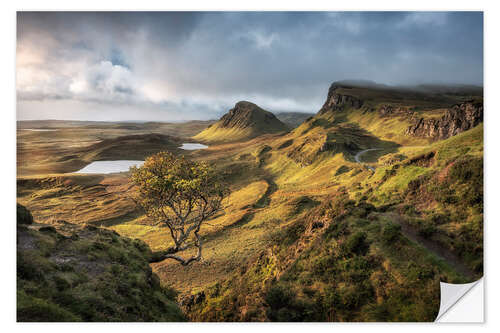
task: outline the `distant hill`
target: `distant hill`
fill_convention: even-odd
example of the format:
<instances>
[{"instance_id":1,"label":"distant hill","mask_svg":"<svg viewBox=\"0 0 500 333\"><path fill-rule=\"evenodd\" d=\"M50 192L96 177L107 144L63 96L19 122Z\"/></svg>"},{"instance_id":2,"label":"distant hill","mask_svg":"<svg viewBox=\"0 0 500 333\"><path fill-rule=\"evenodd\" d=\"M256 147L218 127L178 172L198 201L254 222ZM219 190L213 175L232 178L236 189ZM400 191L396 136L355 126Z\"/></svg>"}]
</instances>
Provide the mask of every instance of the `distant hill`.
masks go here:
<instances>
[{"instance_id":1,"label":"distant hill","mask_svg":"<svg viewBox=\"0 0 500 333\"><path fill-rule=\"evenodd\" d=\"M98 143L89 146L82 149L80 153L76 155L81 159L88 161L123 159L125 155L128 158L142 160L151 155L165 150L172 151L177 151L182 142L181 138L155 133L150 134L123 136L111 139L106 139Z\"/></svg>"},{"instance_id":2,"label":"distant hill","mask_svg":"<svg viewBox=\"0 0 500 333\"><path fill-rule=\"evenodd\" d=\"M198 133L209 125L215 122L214 120L193 120L181 122L139 121L121 121L117 122L107 121L83 121L61 120L25 120L21 121L17 121L17 130L34 129L65 129L78 128L90 130L100 130L107 131L111 130L134 131L134 134L158 133L180 137L191 137Z\"/></svg>"},{"instance_id":3,"label":"distant hill","mask_svg":"<svg viewBox=\"0 0 500 333\"><path fill-rule=\"evenodd\" d=\"M288 127L282 122L272 113L265 110L253 103L245 101L240 101L227 113L219 120L194 137L196 140L211 142L226 142L252 138L260 135L287 131Z\"/></svg>"},{"instance_id":4,"label":"distant hill","mask_svg":"<svg viewBox=\"0 0 500 333\"><path fill-rule=\"evenodd\" d=\"M313 116L314 114L309 113L297 112L281 112L275 114L278 119L282 122L288 126L292 128L298 127L301 124L307 119Z\"/></svg>"}]
</instances>

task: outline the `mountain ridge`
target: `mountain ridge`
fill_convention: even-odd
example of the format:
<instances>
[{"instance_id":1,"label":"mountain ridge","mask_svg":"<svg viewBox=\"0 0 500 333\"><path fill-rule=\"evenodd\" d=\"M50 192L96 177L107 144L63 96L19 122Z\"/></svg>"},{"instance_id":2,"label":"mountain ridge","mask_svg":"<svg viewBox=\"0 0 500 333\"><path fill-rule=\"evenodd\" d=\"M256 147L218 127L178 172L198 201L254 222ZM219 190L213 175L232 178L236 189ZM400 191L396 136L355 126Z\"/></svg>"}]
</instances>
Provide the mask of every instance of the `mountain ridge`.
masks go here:
<instances>
[{"instance_id":1,"label":"mountain ridge","mask_svg":"<svg viewBox=\"0 0 500 333\"><path fill-rule=\"evenodd\" d=\"M246 101L238 101L235 105L229 112L222 116L219 121L211 125L194 137L196 139L201 141L212 142L236 141L244 139L249 139L264 134L273 134L288 131L289 127L282 122L272 113L261 108L256 104Z\"/></svg>"}]
</instances>

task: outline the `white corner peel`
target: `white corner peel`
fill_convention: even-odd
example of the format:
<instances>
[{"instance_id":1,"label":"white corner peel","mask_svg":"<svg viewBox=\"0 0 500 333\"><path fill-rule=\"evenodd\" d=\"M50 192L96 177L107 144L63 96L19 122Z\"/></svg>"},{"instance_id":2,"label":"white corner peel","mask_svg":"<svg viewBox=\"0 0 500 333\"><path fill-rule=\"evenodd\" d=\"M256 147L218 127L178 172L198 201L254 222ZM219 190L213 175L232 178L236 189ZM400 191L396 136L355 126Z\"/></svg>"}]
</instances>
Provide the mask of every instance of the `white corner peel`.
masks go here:
<instances>
[{"instance_id":1,"label":"white corner peel","mask_svg":"<svg viewBox=\"0 0 500 333\"><path fill-rule=\"evenodd\" d=\"M440 282L440 290L441 294L440 303L440 309L435 321L440 323L447 322L483 322L484 318L483 313L483 298L484 300L483 278L482 278L474 282L465 284L452 284ZM474 289L474 293L469 293L477 284L479 286Z\"/></svg>"}]
</instances>

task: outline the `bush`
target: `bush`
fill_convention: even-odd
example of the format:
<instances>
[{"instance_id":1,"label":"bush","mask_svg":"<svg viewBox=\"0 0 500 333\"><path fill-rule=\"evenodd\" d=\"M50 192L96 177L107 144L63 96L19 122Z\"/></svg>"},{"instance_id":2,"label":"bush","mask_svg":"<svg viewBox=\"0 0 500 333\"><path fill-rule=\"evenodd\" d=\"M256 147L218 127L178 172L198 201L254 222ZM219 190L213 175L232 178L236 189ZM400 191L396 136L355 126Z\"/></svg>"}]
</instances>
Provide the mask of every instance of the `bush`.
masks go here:
<instances>
[{"instance_id":1,"label":"bush","mask_svg":"<svg viewBox=\"0 0 500 333\"><path fill-rule=\"evenodd\" d=\"M384 227L382 231L382 240L386 243L390 243L395 241L398 240L401 234L401 225L394 223L391 222Z\"/></svg>"},{"instance_id":2,"label":"bush","mask_svg":"<svg viewBox=\"0 0 500 333\"><path fill-rule=\"evenodd\" d=\"M339 167L336 171L335 176L338 176L351 170L348 166L343 165Z\"/></svg>"},{"instance_id":3,"label":"bush","mask_svg":"<svg viewBox=\"0 0 500 333\"><path fill-rule=\"evenodd\" d=\"M350 234L349 233L349 229L347 224L345 221L339 222L338 220L334 220L328 227L325 232L323 236L325 239L338 238L344 235Z\"/></svg>"},{"instance_id":4,"label":"bush","mask_svg":"<svg viewBox=\"0 0 500 333\"><path fill-rule=\"evenodd\" d=\"M272 240L275 244L288 246L292 244L297 241L306 229L305 225L304 225L303 221L299 221L287 227L272 234L271 237Z\"/></svg>"},{"instance_id":5,"label":"bush","mask_svg":"<svg viewBox=\"0 0 500 333\"><path fill-rule=\"evenodd\" d=\"M285 286L279 285L275 285L270 288L265 297L266 302L269 307L266 312L267 316L271 321L286 322L292 322L308 320L317 320L320 313L313 304L301 300L297 300L295 293Z\"/></svg>"},{"instance_id":6,"label":"bush","mask_svg":"<svg viewBox=\"0 0 500 333\"><path fill-rule=\"evenodd\" d=\"M351 215L361 218L365 218L372 212L376 210L376 208L371 204L364 202L360 202L356 207L351 210Z\"/></svg>"},{"instance_id":7,"label":"bush","mask_svg":"<svg viewBox=\"0 0 500 333\"><path fill-rule=\"evenodd\" d=\"M275 310L286 307L291 303L295 296L291 291L291 290L280 285L275 285L270 288L265 297L265 300L268 306Z\"/></svg>"},{"instance_id":8,"label":"bush","mask_svg":"<svg viewBox=\"0 0 500 333\"><path fill-rule=\"evenodd\" d=\"M438 225L444 224L449 222L450 221L450 217L449 214L444 214L436 213L431 215L430 220L431 220L433 224Z\"/></svg>"},{"instance_id":9,"label":"bush","mask_svg":"<svg viewBox=\"0 0 500 333\"><path fill-rule=\"evenodd\" d=\"M465 158L455 162L452 166L449 171L449 178L451 182L470 183L482 188L483 182L483 158Z\"/></svg>"},{"instance_id":10,"label":"bush","mask_svg":"<svg viewBox=\"0 0 500 333\"><path fill-rule=\"evenodd\" d=\"M435 233L437 229L436 228L432 223L432 222L425 221L420 228L418 232L419 234L420 235L426 238L429 238L433 234Z\"/></svg>"},{"instance_id":11,"label":"bush","mask_svg":"<svg viewBox=\"0 0 500 333\"><path fill-rule=\"evenodd\" d=\"M367 236L365 232L360 231L352 235L347 239L345 243L345 247L346 251L350 253L354 253L360 255L365 255L369 249L369 245L366 240Z\"/></svg>"}]
</instances>

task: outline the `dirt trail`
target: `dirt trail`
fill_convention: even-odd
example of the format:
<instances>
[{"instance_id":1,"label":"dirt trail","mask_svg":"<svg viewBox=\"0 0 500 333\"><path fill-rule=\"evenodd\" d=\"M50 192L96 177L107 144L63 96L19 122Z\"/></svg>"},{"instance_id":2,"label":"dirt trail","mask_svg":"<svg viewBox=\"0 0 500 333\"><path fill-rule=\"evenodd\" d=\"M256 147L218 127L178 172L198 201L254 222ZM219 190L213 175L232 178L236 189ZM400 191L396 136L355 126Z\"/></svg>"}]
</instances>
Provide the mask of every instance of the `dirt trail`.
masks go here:
<instances>
[{"instance_id":1,"label":"dirt trail","mask_svg":"<svg viewBox=\"0 0 500 333\"><path fill-rule=\"evenodd\" d=\"M362 155L370 151L378 150L382 150L382 148L373 148L369 149L363 150L355 154L354 158L357 163L363 163L360 159L361 155ZM370 170L374 171L375 169L375 168L371 166L367 166Z\"/></svg>"},{"instance_id":2,"label":"dirt trail","mask_svg":"<svg viewBox=\"0 0 500 333\"><path fill-rule=\"evenodd\" d=\"M388 212L383 214L382 214L401 225L401 230L404 235L411 240L419 244L438 257L442 259L458 272L472 281L476 281L477 277L472 270L467 267L457 256L448 249L441 245L433 241L419 235L416 229L404 221L404 220L399 214L392 212Z\"/></svg>"}]
</instances>

